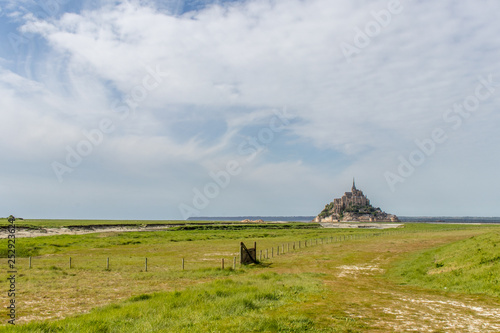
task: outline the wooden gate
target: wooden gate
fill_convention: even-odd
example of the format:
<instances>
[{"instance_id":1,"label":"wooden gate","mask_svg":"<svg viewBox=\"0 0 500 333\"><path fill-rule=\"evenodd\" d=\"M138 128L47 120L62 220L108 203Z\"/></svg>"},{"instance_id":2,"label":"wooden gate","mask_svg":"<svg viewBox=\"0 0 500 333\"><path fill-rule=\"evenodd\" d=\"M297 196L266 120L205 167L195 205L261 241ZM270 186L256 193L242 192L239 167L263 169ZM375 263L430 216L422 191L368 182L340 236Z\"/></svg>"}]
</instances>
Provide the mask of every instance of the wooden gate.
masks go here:
<instances>
[{"instance_id":1,"label":"wooden gate","mask_svg":"<svg viewBox=\"0 0 500 333\"><path fill-rule=\"evenodd\" d=\"M243 242L241 242L240 249L240 262L241 264L245 264L258 263L256 257L257 252L256 247L256 242L254 242L254 247L252 248L247 248Z\"/></svg>"}]
</instances>

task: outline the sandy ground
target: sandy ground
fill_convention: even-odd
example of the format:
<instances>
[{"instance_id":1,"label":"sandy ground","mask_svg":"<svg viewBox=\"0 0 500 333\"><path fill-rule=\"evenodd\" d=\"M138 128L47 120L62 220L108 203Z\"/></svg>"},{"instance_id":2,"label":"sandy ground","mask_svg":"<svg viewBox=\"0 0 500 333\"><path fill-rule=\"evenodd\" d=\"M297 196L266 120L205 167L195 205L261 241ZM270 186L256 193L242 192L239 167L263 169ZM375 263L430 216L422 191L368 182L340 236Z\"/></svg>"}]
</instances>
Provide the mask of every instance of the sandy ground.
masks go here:
<instances>
[{"instance_id":1,"label":"sandy ground","mask_svg":"<svg viewBox=\"0 0 500 333\"><path fill-rule=\"evenodd\" d=\"M77 235L100 232L123 232L146 231L152 231L165 230L173 226L166 225L164 226L149 226L145 227L127 226L87 226L67 228L64 227L60 228L45 228L35 229L19 227L16 228L16 238L21 238L45 236L62 235ZM9 234L8 229L0 229L0 239L7 238Z\"/></svg>"},{"instance_id":2,"label":"sandy ground","mask_svg":"<svg viewBox=\"0 0 500 333\"><path fill-rule=\"evenodd\" d=\"M477 306L477 302L466 302L458 301L441 296L412 297L395 293L391 295L394 301L393 306L382 308L382 311L393 316L393 320L382 322L387 326L391 327L395 331L404 331L435 332L439 330L446 332L500 332L500 309L482 306Z\"/></svg>"},{"instance_id":3,"label":"sandy ground","mask_svg":"<svg viewBox=\"0 0 500 333\"><path fill-rule=\"evenodd\" d=\"M402 290L395 290L391 292L376 290L371 290L380 301L371 306L371 311L382 312L387 316L377 316L373 327L384 327L383 331L398 332L490 332L500 332L500 308L482 304L472 297L463 297L457 300L455 295L434 295L426 293L406 293ZM375 277L385 271L376 264L349 265L338 266L339 271L336 277L355 279L360 275L371 276ZM350 314L354 317L363 318L364 316L357 311L354 311ZM376 329L370 331L380 331Z\"/></svg>"}]
</instances>

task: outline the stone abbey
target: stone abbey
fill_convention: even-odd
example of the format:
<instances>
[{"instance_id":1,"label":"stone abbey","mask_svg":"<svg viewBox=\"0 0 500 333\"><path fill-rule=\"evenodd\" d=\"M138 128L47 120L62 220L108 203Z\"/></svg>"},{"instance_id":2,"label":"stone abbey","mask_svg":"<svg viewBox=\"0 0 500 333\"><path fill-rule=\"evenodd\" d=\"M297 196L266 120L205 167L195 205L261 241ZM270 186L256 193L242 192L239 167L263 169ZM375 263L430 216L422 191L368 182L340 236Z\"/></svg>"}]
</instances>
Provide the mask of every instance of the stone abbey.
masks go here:
<instances>
[{"instance_id":1,"label":"stone abbey","mask_svg":"<svg viewBox=\"0 0 500 333\"><path fill-rule=\"evenodd\" d=\"M324 210L313 220L316 222L344 222L348 221L359 222L380 222L384 221L397 222L400 220L394 215L385 213L379 208L375 208L371 205L370 201L361 190L357 189L354 178L351 192L345 192L341 198L337 198L325 206Z\"/></svg>"},{"instance_id":2,"label":"stone abbey","mask_svg":"<svg viewBox=\"0 0 500 333\"><path fill-rule=\"evenodd\" d=\"M356 189L354 178L352 187L351 192L347 192L340 198L334 199L333 204L333 212L338 214L344 211L350 206L370 206L370 200L365 196L361 190Z\"/></svg>"}]
</instances>

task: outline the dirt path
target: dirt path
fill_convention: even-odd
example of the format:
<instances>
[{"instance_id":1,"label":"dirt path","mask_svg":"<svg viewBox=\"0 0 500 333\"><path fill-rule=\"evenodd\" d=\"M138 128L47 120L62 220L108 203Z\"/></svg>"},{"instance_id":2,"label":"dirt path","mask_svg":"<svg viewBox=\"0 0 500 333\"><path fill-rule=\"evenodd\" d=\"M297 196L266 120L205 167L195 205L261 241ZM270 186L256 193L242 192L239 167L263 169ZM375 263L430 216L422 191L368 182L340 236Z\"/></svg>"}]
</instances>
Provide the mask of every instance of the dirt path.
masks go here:
<instances>
[{"instance_id":1,"label":"dirt path","mask_svg":"<svg viewBox=\"0 0 500 333\"><path fill-rule=\"evenodd\" d=\"M405 235L368 240L354 241L311 248L308 254L304 253L301 257L287 259L280 268L276 262L276 269L281 272L298 272L306 270L325 275L324 281L327 291L313 309L318 321L329 322L335 327L335 320L353 321L353 331L372 332L500 332L500 300L492 297L452 293L445 290L431 290L412 286L398 285L387 278L385 274L393 262L402 258L404 254L452 242L470 236L460 232L455 234L450 233L441 237L422 235ZM305 257L308 262L304 263Z\"/></svg>"},{"instance_id":2,"label":"dirt path","mask_svg":"<svg viewBox=\"0 0 500 333\"><path fill-rule=\"evenodd\" d=\"M388 318L380 320L377 324L384 327L388 327L395 331L406 331L433 332L441 330L447 332L500 332L500 308L487 305L480 305L479 301L474 299L462 300L458 300L454 297L450 297L433 295L427 295L411 296L406 293L395 292L388 295L388 298L392 301L390 306L383 306L378 309L387 314Z\"/></svg>"},{"instance_id":3,"label":"dirt path","mask_svg":"<svg viewBox=\"0 0 500 333\"><path fill-rule=\"evenodd\" d=\"M386 256L385 260L378 258L367 264L337 267L340 271L337 276L340 280L350 280L355 283L360 282L356 289L363 291L358 297L364 297L371 305L360 304L360 308L351 312L354 317L363 318L363 313L372 313L368 321L372 329L366 331L382 332L500 332L500 305L493 302L491 298L468 296L442 291L434 291L415 287L394 285L382 278L392 258ZM409 243L406 247L412 247Z\"/></svg>"},{"instance_id":4,"label":"dirt path","mask_svg":"<svg viewBox=\"0 0 500 333\"><path fill-rule=\"evenodd\" d=\"M359 279L362 274L365 281L373 280L369 287L376 287L371 290L367 288L366 291L372 295L366 296L365 300L371 300L371 306L360 304L360 308L354 308L347 312L353 317L370 322L371 329L366 331L381 332L495 332L500 332L500 306L483 300L479 297L443 293L405 286L383 285L379 280L384 271L375 265L355 265L351 266L341 266L337 278L351 280ZM356 297L364 297L361 293ZM365 315L370 312L369 318Z\"/></svg>"}]
</instances>

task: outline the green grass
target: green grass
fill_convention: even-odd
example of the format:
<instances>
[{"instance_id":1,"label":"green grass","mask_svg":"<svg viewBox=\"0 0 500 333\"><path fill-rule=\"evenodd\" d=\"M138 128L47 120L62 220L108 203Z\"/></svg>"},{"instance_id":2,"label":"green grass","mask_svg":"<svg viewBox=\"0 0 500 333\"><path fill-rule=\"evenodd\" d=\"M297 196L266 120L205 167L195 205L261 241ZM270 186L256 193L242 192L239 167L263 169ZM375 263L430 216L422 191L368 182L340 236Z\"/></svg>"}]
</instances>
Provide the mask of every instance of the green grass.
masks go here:
<instances>
[{"instance_id":1,"label":"green grass","mask_svg":"<svg viewBox=\"0 0 500 333\"><path fill-rule=\"evenodd\" d=\"M281 224L268 228L256 225L246 226L242 228L208 228L202 227L193 229L175 228L162 231L146 232L101 232L79 235L59 235L17 239L16 246L17 257L23 257L54 254L104 254L112 254L117 251L123 255L131 254L144 256L153 252L157 255L161 254L163 248L177 247L175 243L183 243L190 242L188 247L196 247L202 244L210 246L210 241L219 242L232 245L234 249L238 252L239 241L259 240L259 248L274 243L280 242L310 239L332 235L363 233L384 232L364 229L335 229L303 228L303 224ZM7 257L7 239L0 239L0 257ZM167 251L166 255L170 255L171 251Z\"/></svg>"},{"instance_id":2,"label":"green grass","mask_svg":"<svg viewBox=\"0 0 500 333\"><path fill-rule=\"evenodd\" d=\"M371 319L387 315L372 305L379 301L374 290L381 290L389 295L395 286L392 281L361 274L339 278L340 266L380 262L382 267L407 253L468 238L495 248L496 237L489 241L481 235L492 234L498 236L499 227L470 225L435 225L414 223L395 230L345 229L302 229L299 224L291 224L285 229L271 229L256 225L246 229L207 229L183 230L179 228L153 232L117 232L20 238L16 242L19 293L17 297L19 322L16 328L1 326L0 331L41 332L211 332L359 332L369 327ZM233 257L238 255L241 240L251 247L256 240L258 251L289 243L343 235L364 235L368 237L311 246L265 260L264 264L231 269ZM38 321L47 318L57 318L58 314L69 318L44 322ZM0 255L7 247L7 240L0 240ZM27 269L29 255L33 257L33 269ZM181 258L186 258L186 270L181 270ZM110 257L110 270L105 270L106 257ZM148 257L148 272L144 271L144 257ZM221 258L225 259L226 269L220 269ZM495 256L485 256L483 265ZM88 315L73 316L93 309ZM72 259L72 268L67 267L70 255ZM22 325L22 320L32 322Z\"/></svg>"},{"instance_id":3,"label":"green grass","mask_svg":"<svg viewBox=\"0 0 500 333\"><path fill-rule=\"evenodd\" d=\"M65 315L84 311L138 295L184 288L193 285L218 279L252 274L254 269L243 267L235 270L231 269L234 257L239 257L239 245L241 240L251 247L256 240L259 252L274 248L275 259L265 260L266 264L277 260L276 246L302 241L302 249L294 252L308 251L314 247L304 248L304 241L319 238L331 236L362 234L370 234L374 230L340 229L266 229L257 226L243 230L169 230L153 232L112 232L77 235L59 235L16 239L16 267L19 273L16 281L20 288L18 299L18 317L29 321L45 318L55 318L59 312ZM0 243L0 254L6 256L7 240L3 239ZM32 269L28 268L28 255L32 255ZM148 272L143 271L146 256L148 260ZM181 258L185 258L185 270L181 269ZM225 260L226 269L221 270L221 259ZM106 271L106 260L110 258L110 269ZM69 256L72 260L72 267L69 269ZM267 268L263 267L255 267L256 270Z\"/></svg>"},{"instance_id":4,"label":"green grass","mask_svg":"<svg viewBox=\"0 0 500 333\"><path fill-rule=\"evenodd\" d=\"M396 278L402 283L410 284L428 288L471 294L483 294L500 297L500 232L496 231L481 235L471 237L471 238L414 254L402 261L397 263L389 274Z\"/></svg>"},{"instance_id":5,"label":"green grass","mask_svg":"<svg viewBox=\"0 0 500 333\"><path fill-rule=\"evenodd\" d=\"M312 319L300 312L300 305L323 290L317 274L287 274L265 273L254 276L237 279L225 279L187 288L186 290L165 293L143 294L133 297L126 301L96 309L87 314L53 322L42 322L27 324L15 329L8 327L2 331L7 332L134 332L284 332L312 332L327 331L316 326Z\"/></svg>"},{"instance_id":6,"label":"green grass","mask_svg":"<svg viewBox=\"0 0 500 333\"><path fill-rule=\"evenodd\" d=\"M239 221L204 221L168 220L81 220L59 219L18 219L14 222L17 227L34 228L53 228L87 226L114 226L118 225L139 227L161 225L179 226L180 227L185 226L187 227L195 225L232 225L245 225L254 226L258 224L252 223L245 224ZM5 227L10 225L6 218L0 218L0 227ZM271 222L265 222L258 225L284 225L272 222ZM290 221L294 224L309 225L318 225L313 223L302 223Z\"/></svg>"}]
</instances>

